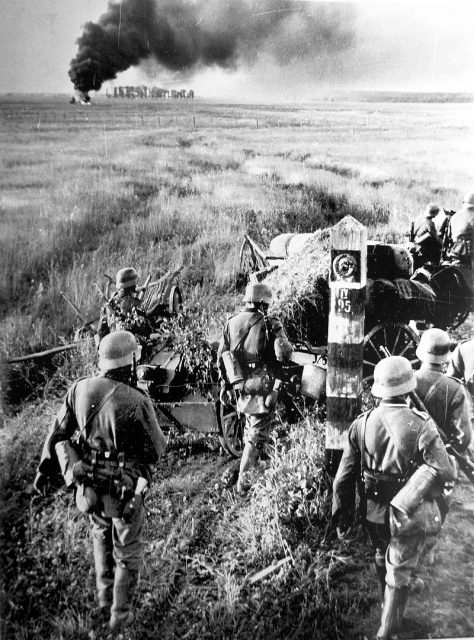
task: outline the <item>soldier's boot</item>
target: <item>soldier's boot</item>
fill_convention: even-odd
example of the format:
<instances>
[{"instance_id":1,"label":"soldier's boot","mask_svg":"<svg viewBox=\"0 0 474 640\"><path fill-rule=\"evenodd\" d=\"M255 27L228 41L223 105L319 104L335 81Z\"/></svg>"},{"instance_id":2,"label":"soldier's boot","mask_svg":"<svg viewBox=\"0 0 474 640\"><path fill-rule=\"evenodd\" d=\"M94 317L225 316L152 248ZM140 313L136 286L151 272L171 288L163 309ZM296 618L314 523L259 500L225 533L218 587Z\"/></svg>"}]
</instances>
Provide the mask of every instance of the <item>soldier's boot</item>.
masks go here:
<instances>
[{"instance_id":1,"label":"soldier's boot","mask_svg":"<svg viewBox=\"0 0 474 640\"><path fill-rule=\"evenodd\" d=\"M376 640L395 640L398 629L399 608L403 595L403 589L386 585L385 589L383 606L380 626L376 636Z\"/></svg>"},{"instance_id":2,"label":"soldier's boot","mask_svg":"<svg viewBox=\"0 0 474 640\"><path fill-rule=\"evenodd\" d=\"M108 547L103 537L92 536L94 560L96 577L96 586L100 611L108 614L113 601L114 571L115 563L113 557L112 550Z\"/></svg>"},{"instance_id":3,"label":"soldier's boot","mask_svg":"<svg viewBox=\"0 0 474 640\"><path fill-rule=\"evenodd\" d=\"M384 599L385 587L386 586L385 581L386 573L385 556L376 554L375 557L375 567L377 576L379 583L379 590L381 603L383 604Z\"/></svg>"},{"instance_id":4,"label":"soldier's boot","mask_svg":"<svg viewBox=\"0 0 474 640\"><path fill-rule=\"evenodd\" d=\"M132 606L138 580L139 572L122 566L116 565L113 595L113 603L112 605L109 626L112 631L117 631L132 624L134 619L134 614L132 610Z\"/></svg>"},{"instance_id":5,"label":"soldier's boot","mask_svg":"<svg viewBox=\"0 0 474 640\"><path fill-rule=\"evenodd\" d=\"M403 619L409 593L409 589L408 585L399 588L400 592L398 596L397 609L397 631L401 631L403 624Z\"/></svg>"}]
</instances>

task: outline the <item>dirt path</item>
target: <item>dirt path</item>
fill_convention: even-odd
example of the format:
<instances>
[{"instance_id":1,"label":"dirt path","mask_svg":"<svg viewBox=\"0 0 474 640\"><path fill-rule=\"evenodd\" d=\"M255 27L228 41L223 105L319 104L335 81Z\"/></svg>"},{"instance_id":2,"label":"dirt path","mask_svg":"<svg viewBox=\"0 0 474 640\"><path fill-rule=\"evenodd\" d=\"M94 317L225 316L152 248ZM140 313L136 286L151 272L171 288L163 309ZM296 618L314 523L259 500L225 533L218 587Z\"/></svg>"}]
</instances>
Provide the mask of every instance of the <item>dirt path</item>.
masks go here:
<instances>
[{"instance_id":1,"label":"dirt path","mask_svg":"<svg viewBox=\"0 0 474 640\"><path fill-rule=\"evenodd\" d=\"M303 566L280 572L253 588L248 587L248 572L258 568L246 564L245 555L225 536L227 524L245 513L250 502L235 499L231 488L239 463L214 450L169 452L166 464L160 471L161 479L149 505L146 565L140 589L144 595L139 617L139 626L131 633L130 638L156 639L157 630L163 640L226 637L233 638L264 637L262 629L273 630L274 638L291 637L297 639L312 638L310 627L316 632L320 621L309 622L312 604L302 604L302 599L315 597ZM420 575L428 586L423 593L411 596L406 613L407 618L401 639L470 637L474 635L474 539L474 487L463 483L457 488L456 499L446 522L436 550L436 564L430 567L422 565ZM333 616L333 636L326 630L320 638L372 638L377 628L380 612L377 596L377 583L371 567L369 545L358 542L345 548L343 563L335 562L330 574L331 588L326 596L336 602L324 615ZM267 614L264 605L268 598L280 598L281 626L293 630L290 636L278 633L271 618L276 613L270 606ZM290 611L283 612L293 600L295 608L292 620ZM297 582L291 580L291 571L301 574ZM311 552L313 557L319 553L315 547ZM337 620L338 606L341 612L341 620Z\"/></svg>"}]
</instances>

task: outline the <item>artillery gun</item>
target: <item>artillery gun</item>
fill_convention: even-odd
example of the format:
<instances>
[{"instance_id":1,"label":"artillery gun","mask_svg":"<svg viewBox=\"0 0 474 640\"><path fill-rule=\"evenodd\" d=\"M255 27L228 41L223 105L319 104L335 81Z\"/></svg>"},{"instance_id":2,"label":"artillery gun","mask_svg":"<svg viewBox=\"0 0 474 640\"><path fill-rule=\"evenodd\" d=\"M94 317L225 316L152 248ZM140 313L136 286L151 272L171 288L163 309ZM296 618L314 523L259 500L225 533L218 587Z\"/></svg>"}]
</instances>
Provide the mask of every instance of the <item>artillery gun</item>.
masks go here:
<instances>
[{"instance_id":1,"label":"artillery gun","mask_svg":"<svg viewBox=\"0 0 474 640\"><path fill-rule=\"evenodd\" d=\"M405 245L368 241L367 246L367 278L363 376L366 383L371 383L374 368L381 358L381 347L388 349L393 355L404 355L415 367L418 363L415 353L420 331L429 326L451 330L460 326L470 314L472 302L472 291L461 270L452 264L426 265L414 270L412 256ZM267 250L260 246L247 234L244 238L240 252L240 270L243 280L282 282L278 271L288 261L295 263L315 238L317 233L283 234L273 237ZM310 299L296 301L297 317L286 321L286 330L293 343L299 344L300 354L313 354L317 359L324 353L327 340L327 323L329 315L329 285L320 280L319 303L316 307Z\"/></svg>"}]
</instances>

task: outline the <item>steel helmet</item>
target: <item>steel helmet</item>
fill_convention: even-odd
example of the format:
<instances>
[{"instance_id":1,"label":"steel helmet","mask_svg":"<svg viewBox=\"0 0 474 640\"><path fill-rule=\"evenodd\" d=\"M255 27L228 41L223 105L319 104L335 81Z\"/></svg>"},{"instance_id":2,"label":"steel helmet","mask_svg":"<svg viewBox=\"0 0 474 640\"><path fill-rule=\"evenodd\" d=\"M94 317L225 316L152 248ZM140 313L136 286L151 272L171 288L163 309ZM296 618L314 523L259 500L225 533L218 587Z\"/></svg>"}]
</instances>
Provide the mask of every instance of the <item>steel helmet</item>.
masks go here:
<instances>
[{"instance_id":1,"label":"steel helmet","mask_svg":"<svg viewBox=\"0 0 474 640\"><path fill-rule=\"evenodd\" d=\"M383 359L375 366L374 373L374 383L372 387L372 395L381 398L391 398L408 393L416 388L416 379L410 363L407 359L401 356L392 356Z\"/></svg>"},{"instance_id":2,"label":"steel helmet","mask_svg":"<svg viewBox=\"0 0 474 640\"><path fill-rule=\"evenodd\" d=\"M100 370L105 371L131 365L133 364L133 359L134 353L137 361L141 353L141 347L139 346L135 337L131 332L123 330L119 330L106 335L99 344L99 360L98 364Z\"/></svg>"},{"instance_id":3,"label":"steel helmet","mask_svg":"<svg viewBox=\"0 0 474 640\"><path fill-rule=\"evenodd\" d=\"M289 341L284 337L277 337L274 343L274 348L276 359L280 362L286 363L291 359L293 352L293 347Z\"/></svg>"},{"instance_id":4,"label":"steel helmet","mask_svg":"<svg viewBox=\"0 0 474 640\"><path fill-rule=\"evenodd\" d=\"M474 191L473 191L466 193L463 200L463 204L474 205Z\"/></svg>"},{"instance_id":5,"label":"steel helmet","mask_svg":"<svg viewBox=\"0 0 474 640\"><path fill-rule=\"evenodd\" d=\"M272 297L272 292L269 286L263 283L256 283L251 282L247 286L245 294L242 302L249 303L263 303L270 304Z\"/></svg>"},{"instance_id":6,"label":"steel helmet","mask_svg":"<svg viewBox=\"0 0 474 640\"><path fill-rule=\"evenodd\" d=\"M138 281L138 275L136 271L133 267L127 267L119 270L116 275L116 288L117 290L136 286Z\"/></svg>"},{"instance_id":7,"label":"steel helmet","mask_svg":"<svg viewBox=\"0 0 474 640\"><path fill-rule=\"evenodd\" d=\"M448 333L440 329L434 328L426 330L422 335L416 351L416 356L423 362L435 364L444 364L450 361L450 348L451 342Z\"/></svg>"},{"instance_id":8,"label":"steel helmet","mask_svg":"<svg viewBox=\"0 0 474 640\"><path fill-rule=\"evenodd\" d=\"M430 218L434 218L439 212L439 207L437 204L431 203L429 204L428 204L425 210L425 217Z\"/></svg>"}]
</instances>

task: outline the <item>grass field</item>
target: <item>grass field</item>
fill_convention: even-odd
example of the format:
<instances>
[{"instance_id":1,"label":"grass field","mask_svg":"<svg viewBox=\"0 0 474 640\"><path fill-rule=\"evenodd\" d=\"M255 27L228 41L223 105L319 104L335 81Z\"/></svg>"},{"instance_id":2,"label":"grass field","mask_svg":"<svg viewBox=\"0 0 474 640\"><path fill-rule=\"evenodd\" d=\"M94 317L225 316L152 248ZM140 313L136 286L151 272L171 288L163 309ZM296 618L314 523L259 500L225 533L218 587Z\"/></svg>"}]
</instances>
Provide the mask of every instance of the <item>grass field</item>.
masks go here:
<instances>
[{"instance_id":1,"label":"grass field","mask_svg":"<svg viewBox=\"0 0 474 640\"><path fill-rule=\"evenodd\" d=\"M471 104L328 102L295 106L214 104L198 101L135 101L99 99L92 107L69 105L66 97L4 97L0 100L2 155L0 209L0 353L3 358L39 350L69 340L78 321L58 292L65 291L90 319L96 316L101 302L93 283L105 284L104 272L112 276L120 266L135 265L143 281L149 273L155 278L181 263L185 305L214 318L205 327L213 333L241 300L236 285L240 244L246 232L265 247L276 233L324 228L350 213L368 226L370 238L401 240L411 221L430 200L452 210L474 183L473 117ZM283 638L361 638L373 634L379 613L375 579L368 567L368 550L359 534L346 543L337 543L327 528L329 490L320 476L323 428L314 415L307 422L280 435L270 468L248 501L236 502L230 487L236 464L221 456L217 444L204 436L175 440L157 470L157 482L150 496L147 530L147 562L141 583L139 620L129 638ZM74 511L70 494L57 494L44 501L31 501L24 489L32 480L45 430L58 407L56 396L90 365L92 354L85 349L78 358L66 357L60 369L37 374L32 368L12 367L19 398L36 397L7 418L1 441L3 466L1 490L4 638L103 638L105 631L90 628L94 594L85 520ZM472 545L470 535L472 488L463 484L458 494L465 504L453 509L441 545L442 562L431 570L432 591L411 601L409 613L416 620L404 637L467 637L473 633ZM284 557L290 560L267 580L250 582L259 570Z\"/></svg>"}]
</instances>

